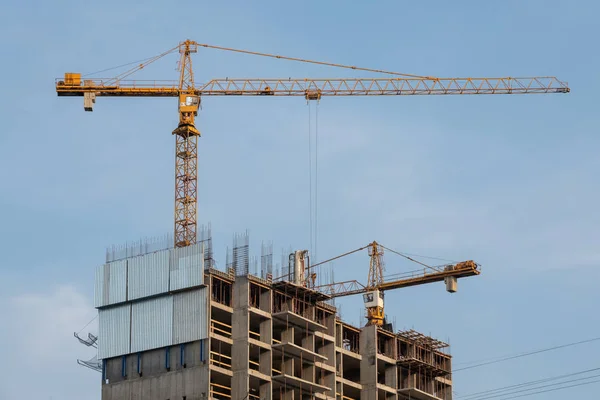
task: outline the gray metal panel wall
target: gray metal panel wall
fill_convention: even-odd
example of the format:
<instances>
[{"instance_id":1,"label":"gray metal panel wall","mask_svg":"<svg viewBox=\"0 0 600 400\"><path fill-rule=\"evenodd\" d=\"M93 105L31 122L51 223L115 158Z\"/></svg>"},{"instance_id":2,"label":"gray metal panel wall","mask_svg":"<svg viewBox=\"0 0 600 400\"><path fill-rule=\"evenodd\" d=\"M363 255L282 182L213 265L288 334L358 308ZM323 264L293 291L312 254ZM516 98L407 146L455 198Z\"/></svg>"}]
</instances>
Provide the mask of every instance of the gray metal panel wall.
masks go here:
<instances>
[{"instance_id":1,"label":"gray metal panel wall","mask_svg":"<svg viewBox=\"0 0 600 400\"><path fill-rule=\"evenodd\" d=\"M105 296L108 288L107 287L105 275L106 269L106 265L101 265L96 268L95 275L95 287L94 306L99 307L105 305L108 300Z\"/></svg>"},{"instance_id":2,"label":"gray metal panel wall","mask_svg":"<svg viewBox=\"0 0 600 400\"><path fill-rule=\"evenodd\" d=\"M131 305L125 303L125 305L113 307L108 309L99 310L99 329L98 352L98 359L108 358L130 353L130 338L131 316Z\"/></svg>"},{"instance_id":3,"label":"gray metal panel wall","mask_svg":"<svg viewBox=\"0 0 600 400\"><path fill-rule=\"evenodd\" d=\"M196 244L180 248L175 248L171 250L170 265L170 290L173 291L202 285L204 273L204 243L196 243Z\"/></svg>"},{"instance_id":4,"label":"gray metal panel wall","mask_svg":"<svg viewBox=\"0 0 600 400\"><path fill-rule=\"evenodd\" d=\"M168 346L172 344L173 323L173 295L166 295L159 297L145 300L132 304L131 321L131 352L133 353Z\"/></svg>"},{"instance_id":5,"label":"gray metal panel wall","mask_svg":"<svg viewBox=\"0 0 600 400\"><path fill-rule=\"evenodd\" d=\"M207 327L208 323L208 309L207 300L208 288L199 288L192 290L178 293L173 296L173 344L178 344L208 338L208 331Z\"/></svg>"},{"instance_id":6,"label":"gray metal panel wall","mask_svg":"<svg viewBox=\"0 0 600 400\"><path fill-rule=\"evenodd\" d=\"M96 269L95 292L95 307L99 307L124 302L127 300L127 260L122 260L100 266Z\"/></svg>"},{"instance_id":7,"label":"gray metal panel wall","mask_svg":"<svg viewBox=\"0 0 600 400\"><path fill-rule=\"evenodd\" d=\"M127 260L123 260L108 264L109 272L109 286L108 304L114 304L124 302L127 300Z\"/></svg>"},{"instance_id":8,"label":"gray metal panel wall","mask_svg":"<svg viewBox=\"0 0 600 400\"><path fill-rule=\"evenodd\" d=\"M165 250L128 259L128 273L129 277L128 288L128 299L133 300L169 292L169 250Z\"/></svg>"}]
</instances>

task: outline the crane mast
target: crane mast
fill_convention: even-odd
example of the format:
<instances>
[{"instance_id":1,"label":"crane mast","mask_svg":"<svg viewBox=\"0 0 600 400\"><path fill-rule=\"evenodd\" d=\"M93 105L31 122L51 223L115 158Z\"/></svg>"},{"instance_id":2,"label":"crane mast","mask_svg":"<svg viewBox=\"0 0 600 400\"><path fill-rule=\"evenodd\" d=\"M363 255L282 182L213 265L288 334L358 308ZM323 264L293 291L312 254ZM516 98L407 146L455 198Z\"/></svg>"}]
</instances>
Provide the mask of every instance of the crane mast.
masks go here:
<instances>
[{"instance_id":1,"label":"crane mast","mask_svg":"<svg viewBox=\"0 0 600 400\"><path fill-rule=\"evenodd\" d=\"M194 124L201 98L195 93L191 54L197 52L197 43L187 40L179 46L180 57L179 102L179 125L172 133L176 137L175 156L175 210L174 243L176 247L184 247L196 242L197 226L197 202L198 138L201 134Z\"/></svg>"},{"instance_id":2,"label":"crane mast","mask_svg":"<svg viewBox=\"0 0 600 400\"><path fill-rule=\"evenodd\" d=\"M369 275L366 290L370 291L364 297L368 321L372 324L383 325L384 316L383 293L378 291L378 287L383 284L383 250L375 240L369 246L369 254L370 258Z\"/></svg>"},{"instance_id":3,"label":"crane mast","mask_svg":"<svg viewBox=\"0 0 600 400\"><path fill-rule=\"evenodd\" d=\"M115 77L107 79L82 79L81 73L65 73L64 77L55 82L57 96L82 96L84 100L84 111L92 111L97 97L178 97L179 124L171 133L176 136L175 157L175 191L174 246L183 247L196 243L197 238L198 138L201 134L194 124L202 96L301 96L308 100L318 100L325 96L394 96L417 95L452 95L566 93L570 91L568 85L553 76L520 78L442 78L413 75L283 56L221 47L186 40L178 45ZM240 79L212 79L201 85L195 83L191 55L198 51L198 47L202 47L301 62L379 73L395 77L377 78L352 78L314 79L304 78L268 79L262 78ZM179 70L179 81L148 81L126 80L129 76L161 58L176 51L180 53ZM381 281L382 266L376 262L371 267L370 285ZM378 248L373 247L376 260Z\"/></svg>"}]
</instances>

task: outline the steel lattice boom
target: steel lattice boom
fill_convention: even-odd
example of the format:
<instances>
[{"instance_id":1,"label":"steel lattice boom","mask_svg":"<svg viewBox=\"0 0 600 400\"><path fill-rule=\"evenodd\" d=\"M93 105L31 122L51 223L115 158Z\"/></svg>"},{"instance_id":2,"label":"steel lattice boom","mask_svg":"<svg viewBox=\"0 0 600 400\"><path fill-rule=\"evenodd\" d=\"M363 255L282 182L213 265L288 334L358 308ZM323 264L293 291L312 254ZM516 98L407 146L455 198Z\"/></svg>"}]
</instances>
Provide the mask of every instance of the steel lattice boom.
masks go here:
<instances>
[{"instance_id":1,"label":"steel lattice boom","mask_svg":"<svg viewBox=\"0 0 600 400\"><path fill-rule=\"evenodd\" d=\"M437 79L427 78L372 78L292 79L215 79L203 84L196 84L195 89L188 91L199 96L259 96L263 95L284 96L299 96L311 98L315 96L333 96L384 95L388 96L407 95L471 95L494 94L533 94L566 93L571 92L567 84L554 77L526 77L524 78L441 78ZM85 86L68 84L64 79L56 79L56 89L59 96L82 96L87 92L93 93L97 96L176 97L180 94L177 81L158 81L126 80L115 82L110 79L98 79L88 80Z\"/></svg>"},{"instance_id":2,"label":"steel lattice boom","mask_svg":"<svg viewBox=\"0 0 600 400\"><path fill-rule=\"evenodd\" d=\"M440 271L429 272L425 269L418 271L412 271L401 277L393 278L382 281L380 284L370 288L362 284L356 280L352 280L316 286L315 289L328 295L333 298L365 293L372 289L383 290L390 290L443 281L449 277L463 278L465 277L476 276L480 274L479 266L473 261L466 261L451 265L446 266L444 270Z\"/></svg>"}]
</instances>

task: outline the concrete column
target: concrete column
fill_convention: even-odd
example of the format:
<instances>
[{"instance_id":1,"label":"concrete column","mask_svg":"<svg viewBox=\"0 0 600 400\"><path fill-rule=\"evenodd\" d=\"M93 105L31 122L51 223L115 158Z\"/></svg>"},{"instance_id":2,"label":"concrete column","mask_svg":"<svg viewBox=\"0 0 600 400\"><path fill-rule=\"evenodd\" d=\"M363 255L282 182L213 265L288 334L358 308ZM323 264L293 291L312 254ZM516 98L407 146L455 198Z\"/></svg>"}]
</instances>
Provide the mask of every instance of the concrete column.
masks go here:
<instances>
[{"instance_id":1,"label":"concrete column","mask_svg":"<svg viewBox=\"0 0 600 400\"><path fill-rule=\"evenodd\" d=\"M314 364L310 363L311 364L306 364L302 367L302 371L301 378L310 382L315 382L316 374L316 368ZM315 348L315 337L313 333L305 333L302 339L302 347L307 350L314 352Z\"/></svg>"},{"instance_id":2,"label":"concrete column","mask_svg":"<svg viewBox=\"0 0 600 400\"><path fill-rule=\"evenodd\" d=\"M284 360L282 364L282 373L286 375L294 375L295 368L294 367L294 358L290 357L284 357Z\"/></svg>"},{"instance_id":3,"label":"concrete column","mask_svg":"<svg viewBox=\"0 0 600 400\"><path fill-rule=\"evenodd\" d=\"M283 343L287 342L294 343L295 328L292 326L290 326L285 329L281 331L281 342Z\"/></svg>"},{"instance_id":4,"label":"concrete column","mask_svg":"<svg viewBox=\"0 0 600 400\"><path fill-rule=\"evenodd\" d=\"M335 368L336 364L336 356L335 347L334 343L330 342L326 342L326 344L320 349L319 353L327 357L327 361L324 362L324 364L331 366ZM325 392L326 395L334 398L336 393L335 389L336 381L336 373L327 372L325 379L324 385L330 387L332 390ZM322 340L317 338L316 340Z\"/></svg>"},{"instance_id":5,"label":"concrete column","mask_svg":"<svg viewBox=\"0 0 600 400\"><path fill-rule=\"evenodd\" d=\"M359 345L359 351L362 357L360 365L360 378L362 386L361 395L361 400L377 400L377 337L377 327L373 325L363 327L361 330Z\"/></svg>"},{"instance_id":6,"label":"concrete column","mask_svg":"<svg viewBox=\"0 0 600 400\"><path fill-rule=\"evenodd\" d=\"M260 349L259 360L259 372L268 376L271 376L272 368L272 352L269 350Z\"/></svg>"},{"instance_id":7,"label":"concrete column","mask_svg":"<svg viewBox=\"0 0 600 400\"><path fill-rule=\"evenodd\" d=\"M260 340L270 346L272 345L272 321L271 319L267 319L260 322L259 331L260 336Z\"/></svg>"},{"instance_id":8,"label":"concrete column","mask_svg":"<svg viewBox=\"0 0 600 400\"><path fill-rule=\"evenodd\" d=\"M386 385L396 389L398 388L397 375L397 366L393 365L386 364L385 371L385 383Z\"/></svg>"},{"instance_id":9,"label":"concrete column","mask_svg":"<svg viewBox=\"0 0 600 400\"><path fill-rule=\"evenodd\" d=\"M272 312L272 291L270 290L266 290L261 293L260 298L260 309L263 311L270 313Z\"/></svg>"},{"instance_id":10,"label":"concrete column","mask_svg":"<svg viewBox=\"0 0 600 400\"><path fill-rule=\"evenodd\" d=\"M301 344L304 349L314 352L315 348L315 337L313 333L307 332L309 333L304 333L304 335L302 338L302 342Z\"/></svg>"},{"instance_id":11,"label":"concrete column","mask_svg":"<svg viewBox=\"0 0 600 400\"><path fill-rule=\"evenodd\" d=\"M272 376L273 360L273 354L271 349L273 333L272 330L272 319L265 319L260 322L260 340L269 345L269 350L261 349L259 359L259 372L268 376ZM262 382L259 388L259 395L261 400L272 400L272 382ZM261 311L271 312L272 308L272 293L270 290L262 293L261 296Z\"/></svg>"},{"instance_id":12,"label":"concrete column","mask_svg":"<svg viewBox=\"0 0 600 400\"><path fill-rule=\"evenodd\" d=\"M294 375L294 359L290 357L285 357L285 351L283 357L284 357L282 365L282 373L289 375ZM281 332L281 340L282 344L287 342L294 343L294 339L295 329L294 327L288 327Z\"/></svg>"},{"instance_id":13,"label":"concrete column","mask_svg":"<svg viewBox=\"0 0 600 400\"><path fill-rule=\"evenodd\" d=\"M392 364L386 363L385 366L385 370L382 372L385 374L384 379L385 385L389 386L395 389L399 388L398 387L398 380L397 367L396 363ZM395 338L387 342L388 344L386 350L388 351L391 358L396 359L398 354L398 349L397 342ZM398 396L392 395L391 399L395 399ZM390 395L386 397L390 400Z\"/></svg>"},{"instance_id":14,"label":"concrete column","mask_svg":"<svg viewBox=\"0 0 600 400\"><path fill-rule=\"evenodd\" d=\"M281 400L294 400L295 398L295 394L293 390L291 390L284 392L282 395Z\"/></svg>"},{"instance_id":15,"label":"concrete column","mask_svg":"<svg viewBox=\"0 0 600 400\"><path fill-rule=\"evenodd\" d=\"M311 305L307 305L306 309L307 311L306 318L307 318L314 321L316 318L316 310L315 306Z\"/></svg>"},{"instance_id":16,"label":"concrete column","mask_svg":"<svg viewBox=\"0 0 600 400\"><path fill-rule=\"evenodd\" d=\"M449 385L445 390L445 395L444 400L452 400L453 397L452 392L452 375L450 375L446 377L450 382L449 381ZM448 368L448 370L452 371L452 360L450 357L447 362Z\"/></svg>"},{"instance_id":17,"label":"concrete column","mask_svg":"<svg viewBox=\"0 0 600 400\"><path fill-rule=\"evenodd\" d=\"M249 392L249 375L248 371L249 367L249 309L249 283L247 278L239 275L233 283L233 303L232 336L233 341L232 352L232 370L233 374L232 383L232 396L231 400L244 400Z\"/></svg>"},{"instance_id":18,"label":"concrete column","mask_svg":"<svg viewBox=\"0 0 600 400\"><path fill-rule=\"evenodd\" d=\"M259 394L261 400L271 400L272 398L272 386L271 382L266 382L260 385Z\"/></svg>"}]
</instances>

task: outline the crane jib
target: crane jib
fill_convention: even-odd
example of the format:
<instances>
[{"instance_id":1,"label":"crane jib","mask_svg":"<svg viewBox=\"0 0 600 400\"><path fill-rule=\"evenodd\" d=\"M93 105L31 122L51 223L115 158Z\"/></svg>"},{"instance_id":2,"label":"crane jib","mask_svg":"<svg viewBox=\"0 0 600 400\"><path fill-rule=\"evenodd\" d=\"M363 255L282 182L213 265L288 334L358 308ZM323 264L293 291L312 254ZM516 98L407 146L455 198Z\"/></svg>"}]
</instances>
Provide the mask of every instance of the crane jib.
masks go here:
<instances>
[{"instance_id":1,"label":"crane jib","mask_svg":"<svg viewBox=\"0 0 600 400\"><path fill-rule=\"evenodd\" d=\"M566 84L553 77L547 78L483 78L479 80L451 78L445 80L407 79L390 78L362 79L224 79L211 80L207 83L185 91L200 96L220 96L224 95L245 96L301 96L317 100L321 96L390 95L442 95L509 94L569 93L570 89ZM176 81L126 81L112 82L108 80L89 80L83 82L65 79L56 81L56 91L59 96L81 96L88 91L100 96L163 97L176 97L182 92Z\"/></svg>"}]
</instances>

